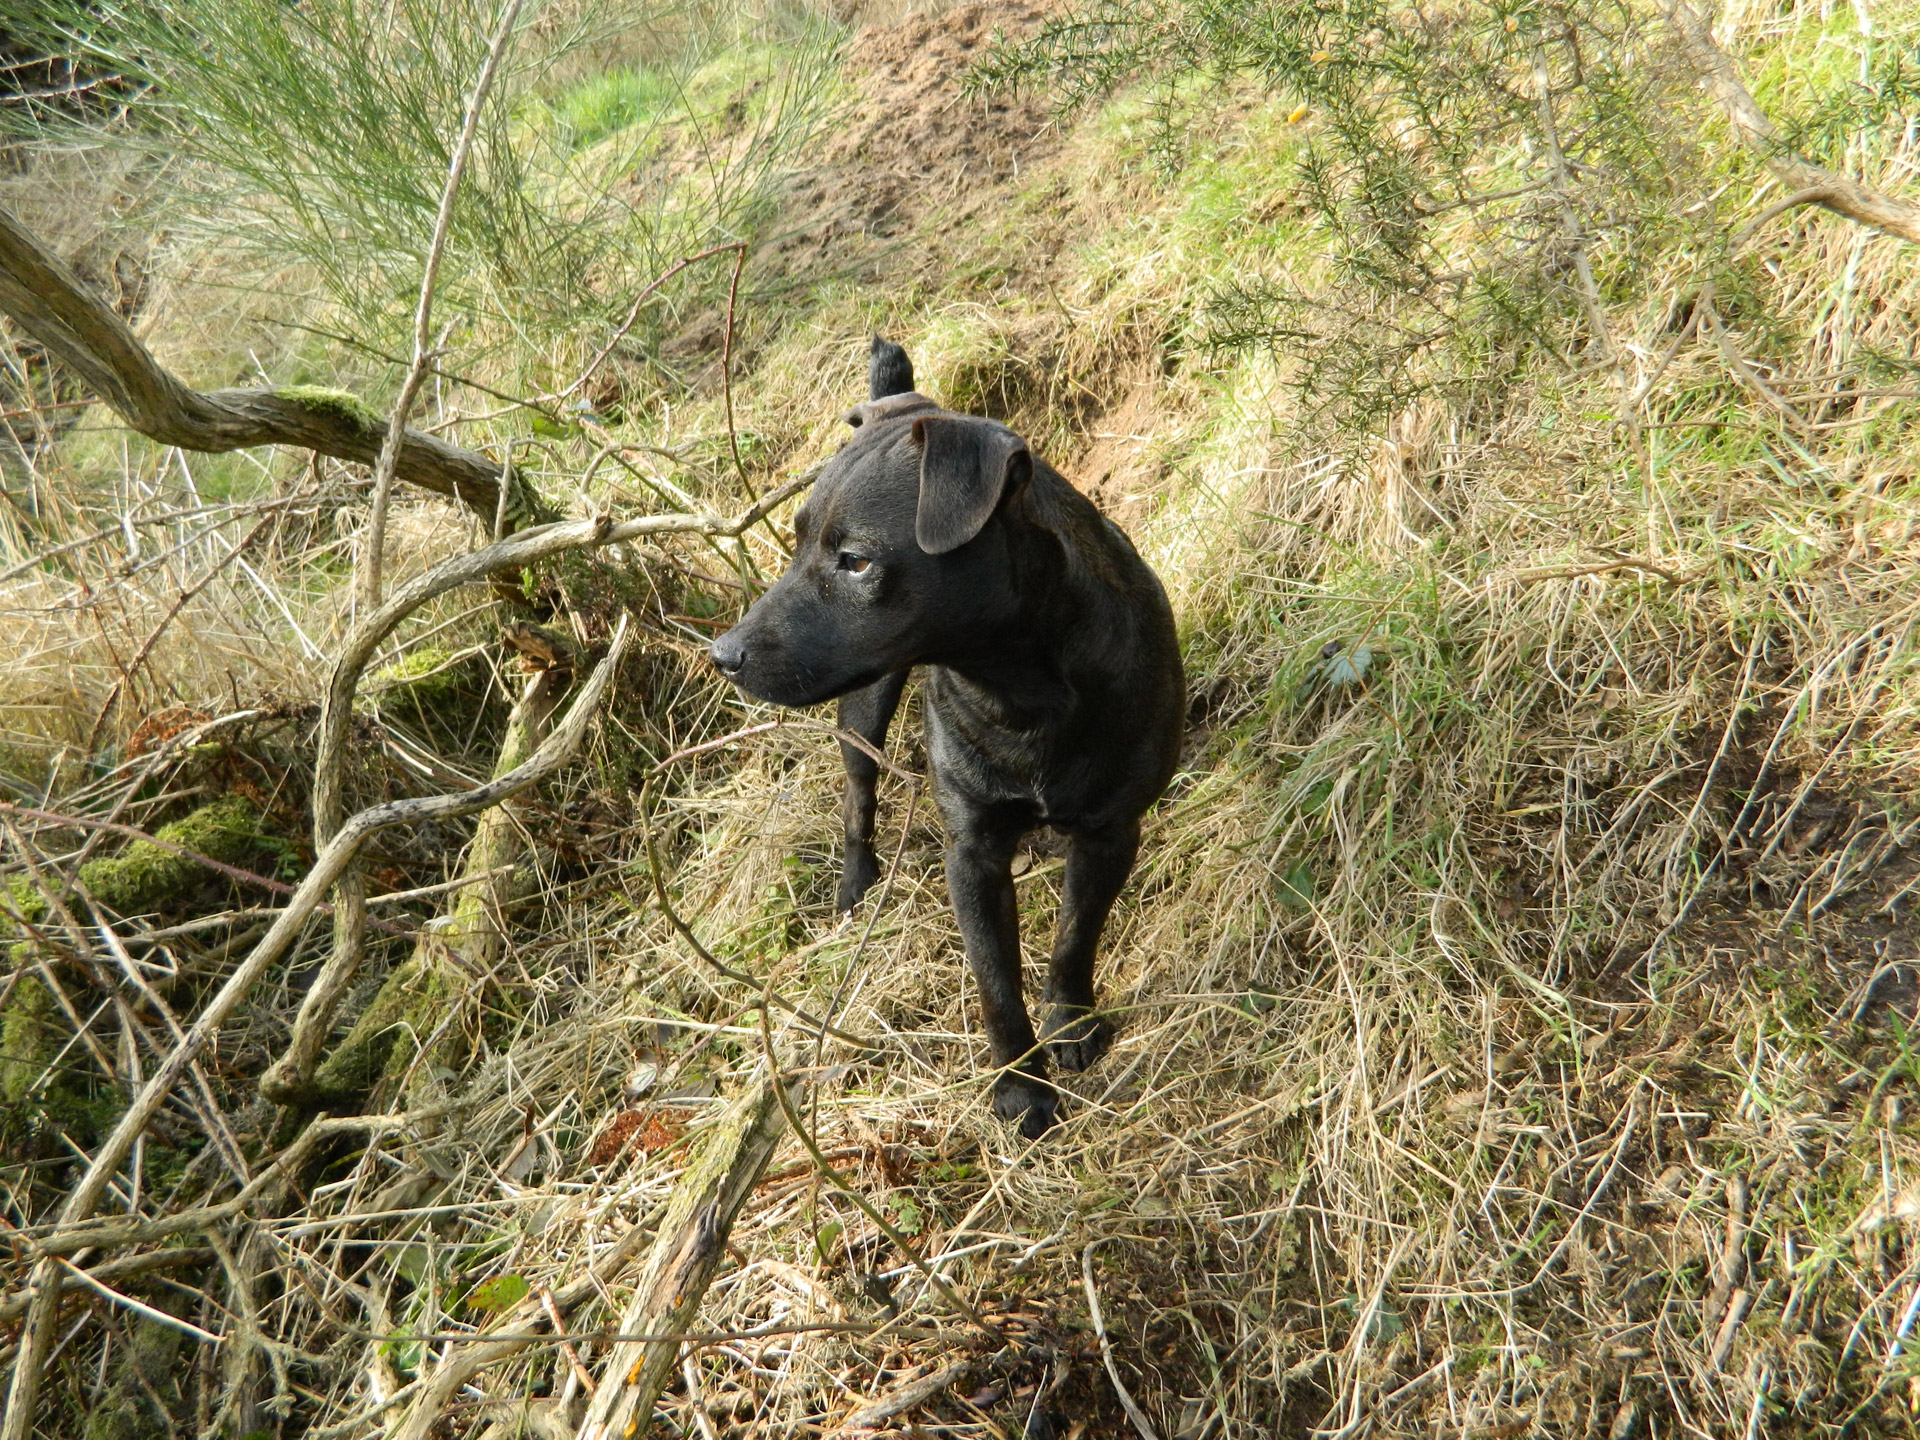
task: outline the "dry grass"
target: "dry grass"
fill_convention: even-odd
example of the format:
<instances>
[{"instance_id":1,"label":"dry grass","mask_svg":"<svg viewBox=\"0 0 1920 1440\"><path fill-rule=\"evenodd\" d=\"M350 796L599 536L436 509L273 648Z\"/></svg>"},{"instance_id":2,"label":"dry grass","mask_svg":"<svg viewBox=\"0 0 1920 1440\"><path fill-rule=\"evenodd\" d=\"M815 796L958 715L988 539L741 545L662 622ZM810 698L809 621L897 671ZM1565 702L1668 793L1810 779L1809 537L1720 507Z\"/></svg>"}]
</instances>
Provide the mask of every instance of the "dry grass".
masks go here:
<instances>
[{"instance_id":1,"label":"dry grass","mask_svg":"<svg viewBox=\"0 0 1920 1440\"><path fill-rule=\"evenodd\" d=\"M1290 410L1280 361L1167 359L1209 276L1232 264L1231 223L1150 174L1124 104L1004 187L1003 229L928 232L887 303L931 390L974 397L1027 426L1069 471L1090 457L1117 477L1107 499L1166 577L1182 618L1195 703L1186 757L1108 934L1102 986L1121 1033L1046 1141L1027 1146L991 1116L986 1052L944 898L937 828L898 780L883 784L882 853L899 853L884 896L845 925L831 913L838 764L829 737L797 720L670 767L650 820L674 905L713 953L869 1042L825 1041L808 1114L839 1179L822 1178L790 1142L747 1208L703 1323L742 1338L699 1345L661 1419L685 1435L829 1434L866 1399L959 1360L969 1368L897 1424L970 1435L1127 1431L1093 1335L1081 1270L1090 1262L1120 1374L1161 1435L1728 1435L1911 1431L1916 1378L1905 1349L1920 1295L1912 905L1919 581L1911 399L1836 387L1868 354L1903 353L1920 301L1904 252L1827 218L1782 221L1770 333L1735 331L1799 421L1744 384L1712 344L1683 346L1644 414L1643 459L1605 419L1613 378L1517 375L1491 418L1426 399L1361 441ZM698 578L780 568L775 537L757 533L740 552L666 541L628 593L600 570L547 577L589 632L628 598L651 634L585 765L529 816L544 881L497 974L473 979L451 1016L468 1060L374 1098L397 1116L329 1149L301 1186L216 1236L229 1253L185 1289L127 1287L233 1340L200 1371L148 1375L196 1426L229 1422L222 1400L289 1396L284 1433L362 1435L449 1339L486 1323L487 1280L560 1286L657 1210L709 1115L762 1061L759 997L692 954L653 901L635 781L658 758L770 719L710 679L700 649L739 592ZM281 478L301 504L169 523L171 558L111 583L125 532L75 549L74 574L8 580L29 663L8 677L14 744L83 746L125 657L194 577L265 515L259 585L223 569L152 651L141 696L219 710L227 683L303 700L318 670L286 644L288 615L325 651L343 601L322 555L346 490ZM825 454L858 379L874 291L826 286L805 310L749 314L737 408L757 476ZM732 503L718 391L710 379L666 413L636 405L621 436L681 451L599 471L589 501L644 504L650 476ZM450 1415L451 1434L561 1433L581 1391L566 1355L545 1344L484 1375ZM256 1170L283 1119L241 1097L298 999L299 966L222 1047L229 1121ZM143 1415L124 1318L102 1306L49 1371L51 1435L103 1375ZM994 1346L950 1312L839 1187L855 1186L1017 1344ZM32 1224L59 1191L54 1112L6 1176L13 1224ZM146 790L52 779L72 812L102 813L127 795L142 825L180 808L163 766ZM123 492L62 513L63 540L159 502L158 472L128 464ZM1039 843L1019 890L1034 954L1058 904L1058 864ZM626 1297L619 1278L568 1323L590 1372ZM386 720L451 770L484 765L487 734L429 735ZM165 1171L183 1196L226 1194L211 1147ZM463 537L423 509L396 553L418 564ZM1643 375L1668 342L1654 313L1615 318ZM1220 154L1245 154L1273 117L1243 106L1218 122ZM546 483L561 495L599 447L587 436L548 451ZM76 830L23 828L43 864L71 854ZM1876 141L1883 175L1906 174L1916 152L1896 134ZM392 856L409 884L438 880L444 854ZM152 951L212 974L216 946ZM400 784L371 752L363 785ZM918 764L910 716L892 748Z\"/></svg>"}]
</instances>

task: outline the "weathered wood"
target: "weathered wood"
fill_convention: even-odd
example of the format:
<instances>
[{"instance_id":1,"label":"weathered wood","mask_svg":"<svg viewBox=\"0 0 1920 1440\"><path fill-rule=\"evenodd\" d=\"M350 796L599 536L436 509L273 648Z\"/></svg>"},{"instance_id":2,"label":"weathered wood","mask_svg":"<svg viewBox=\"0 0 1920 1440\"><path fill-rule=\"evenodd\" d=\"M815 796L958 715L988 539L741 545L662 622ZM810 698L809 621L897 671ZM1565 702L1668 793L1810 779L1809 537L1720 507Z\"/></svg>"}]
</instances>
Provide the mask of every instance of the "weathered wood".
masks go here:
<instances>
[{"instance_id":1,"label":"weathered wood","mask_svg":"<svg viewBox=\"0 0 1920 1440\"><path fill-rule=\"evenodd\" d=\"M301 389L234 388L208 392L194 390L162 367L123 319L9 213L0 208L0 309L94 390L131 428L162 444L211 454L264 445L292 445L343 460L371 465L377 461L387 428L383 420L349 397ZM411 429L406 432L394 472L399 479L460 501L493 526L499 505L503 468L485 456Z\"/></svg>"},{"instance_id":2,"label":"weathered wood","mask_svg":"<svg viewBox=\"0 0 1920 1440\"><path fill-rule=\"evenodd\" d=\"M906 1381L885 1394L866 1403L847 1416L831 1434L838 1436L855 1429L880 1427L906 1411L935 1398L963 1379L974 1366L973 1360L961 1360L937 1369L926 1375Z\"/></svg>"},{"instance_id":3,"label":"weathered wood","mask_svg":"<svg viewBox=\"0 0 1920 1440\"><path fill-rule=\"evenodd\" d=\"M315 860L314 865L262 940L208 1002L182 1039L143 1087L102 1144L63 1207L59 1219L61 1231L72 1230L93 1214L109 1183L168 1096L265 971L285 953L323 896L372 833L395 825L458 818L483 812L558 769L575 751L625 649L630 631L623 619L608 655L582 687L566 718L528 762L513 772L467 792L387 802L356 813ZM0 1440L29 1440L40 1378L40 1361L48 1351L59 1292L57 1262L50 1253L33 1270L33 1294L13 1369L6 1410L0 1417Z\"/></svg>"},{"instance_id":4,"label":"weathered wood","mask_svg":"<svg viewBox=\"0 0 1920 1440\"><path fill-rule=\"evenodd\" d=\"M496 1328L504 1338L492 1339L483 1336L444 1355L418 1397L393 1431L394 1440L427 1440L441 1419L443 1410L475 1375L524 1351L531 1342L526 1333L551 1325L543 1298L532 1295L498 1321ZM552 1294L554 1307L564 1315L591 1298L613 1281L645 1240L649 1226L637 1225L593 1265L588 1273Z\"/></svg>"},{"instance_id":5,"label":"weathered wood","mask_svg":"<svg viewBox=\"0 0 1920 1440\"><path fill-rule=\"evenodd\" d=\"M682 1335L693 1325L707 1286L722 1258L734 1220L768 1164L785 1126L777 1089L786 1079L769 1069L762 1072L713 1127L675 1189L633 1299L622 1318L621 1333L676 1338L620 1342L613 1349L579 1434L580 1440L631 1440L645 1429L658 1396L675 1372Z\"/></svg>"},{"instance_id":6,"label":"weathered wood","mask_svg":"<svg viewBox=\"0 0 1920 1440\"><path fill-rule=\"evenodd\" d=\"M260 1081L261 1093L274 1101L317 1103L362 1094L395 1069L395 1038L409 1033L423 1039L440 1029L449 995L458 989L457 975L490 975L505 949L500 914L527 888L525 803L511 800L481 815L461 867L461 880L479 880L458 888L448 914L419 933L413 955L389 976L369 1005L323 1063L318 1059L339 1003L353 977L355 952L335 950L303 1001L286 1052ZM495 777L517 769L542 744L551 718L571 679L570 671L550 669L535 675L510 717L495 766Z\"/></svg>"},{"instance_id":7,"label":"weathered wood","mask_svg":"<svg viewBox=\"0 0 1920 1440\"><path fill-rule=\"evenodd\" d=\"M1790 150L1773 123L1742 82L1735 65L1714 39L1708 22L1685 0L1662 0L1666 14L1680 36L1707 85L1721 105L1740 141L1757 156L1791 193L1791 204L1812 204L1899 238L1920 243L1920 207L1860 184L1842 174L1812 164ZM1768 214L1792 207L1784 202Z\"/></svg>"}]
</instances>

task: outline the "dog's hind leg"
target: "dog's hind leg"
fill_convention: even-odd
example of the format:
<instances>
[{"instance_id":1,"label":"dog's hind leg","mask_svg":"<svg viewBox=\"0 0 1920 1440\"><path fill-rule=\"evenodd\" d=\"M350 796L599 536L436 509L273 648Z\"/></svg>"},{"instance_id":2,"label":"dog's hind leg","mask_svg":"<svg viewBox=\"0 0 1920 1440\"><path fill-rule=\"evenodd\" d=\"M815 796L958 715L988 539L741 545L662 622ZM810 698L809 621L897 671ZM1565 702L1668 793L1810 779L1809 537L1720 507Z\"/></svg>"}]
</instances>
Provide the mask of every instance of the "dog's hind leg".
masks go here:
<instances>
[{"instance_id":1,"label":"dog's hind leg","mask_svg":"<svg viewBox=\"0 0 1920 1440\"><path fill-rule=\"evenodd\" d=\"M1111 1039L1111 1026L1093 1013L1097 1005L1094 977L1098 943L1112 907L1133 866L1139 843L1138 822L1071 838L1057 936L1050 963L1046 998L1052 1003L1046 1026L1049 1053L1062 1068L1075 1071L1087 1069L1106 1051Z\"/></svg>"},{"instance_id":2,"label":"dog's hind leg","mask_svg":"<svg viewBox=\"0 0 1920 1440\"><path fill-rule=\"evenodd\" d=\"M873 842L877 801L876 791L879 765L862 749L843 740L840 744L847 778L842 807L845 836L845 861L838 894L837 909L850 912L880 875ZM909 672L904 668L865 688L849 693L838 702L839 727L866 740L876 750L883 750L889 727L898 706Z\"/></svg>"},{"instance_id":3,"label":"dog's hind leg","mask_svg":"<svg viewBox=\"0 0 1920 1440\"><path fill-rule=\"evenodd\" d=\"M1019 1121L1022 1135L1035 1140L1055 1122L1056 1093L1046 1081L1047 1060L1036 1039L1024 1000L1017 906L1011 868L1014 847L1031 822L1030 813L1011 813L1005 806L979 806L941 798L948 834L946 866L950 897L980 999L993 1062L1001 1071L994 1084L994 1107L1002 1119Z\"/></svg>"}]
</instances>

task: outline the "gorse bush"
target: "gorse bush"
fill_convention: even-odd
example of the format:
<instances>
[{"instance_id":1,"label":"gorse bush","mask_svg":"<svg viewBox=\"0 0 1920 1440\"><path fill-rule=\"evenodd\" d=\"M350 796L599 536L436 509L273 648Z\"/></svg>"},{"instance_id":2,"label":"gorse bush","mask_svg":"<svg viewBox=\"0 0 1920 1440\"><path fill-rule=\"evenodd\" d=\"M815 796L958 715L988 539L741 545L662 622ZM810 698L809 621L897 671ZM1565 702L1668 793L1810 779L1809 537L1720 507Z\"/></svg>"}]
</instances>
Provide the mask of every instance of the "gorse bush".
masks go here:
<instances>
[{"instance_id":1,"label":"gorse bush","mask_svg":"<svg viewBox=\"0 0 1920 1440\"><path fill-rule=\"evenodd\" d=\"M1084 107L1146 77L1161 88L1162 151L1177 153L1183 130L1182 80L1251 81L1296 103L1274 158L1288 188L1273 209L1310 216L1313 260L1334 273L1303 282L1296 224L1272 225L1269 264L1217 290L1204 313L1203 340L1216 348L1281 347L1299 357L1295 380L1304 397L1365 428L1436 387L1469 415L1534 357L1569 371L1620 366L1624 327L1660 331L1686 319L1669 295L1677 269L1747 303L1746 323L1765 324L1751 275L1762 261L1735 255L1736 217L1751 197L1757 162L1707 146L1724 128L1677 36L1655 11L1618 0L1429 7L1381 0L1299 5L1270 0L1101 0L1050 19L1025 40L1001 43L976 71L975 85L1043 84L1066 110ZM1865 38L1857 74L1799 86L1780 128L1789 146L1827 160L1920 98L1912 58Z\"/></svg>"},{"instance_id":2,"label":"gorse bush","mask_svg":"<svg viewBox=\"0 0 1920 1440\"><path fill-rule=\"evenodd\" d=\"M330 293L360 312L402 311L417 285L464 106L487 50L497 8L488 0L400 0L390 8L346 0L318 0L297 6L181 0L91 7L55 0L20 18L49 50L63 50L122 76L132 98L122 116L95 116L81 138L142 149L181 167L180 182L196 191L196 219L234 229L268 258L312 266ZM531 161L512 144L513 99L578 35L542 26L549 13L531 5L501 77L498 102L483 117L450 234L453 250L483 263L450 277L449 298L457 307L483 304L475 283L486 270L516 285L564 288L581 260L564 216L539 202ZM43 137L75 138L75 128L57 113L28 111Z\"/></svg>"}]
</instances>

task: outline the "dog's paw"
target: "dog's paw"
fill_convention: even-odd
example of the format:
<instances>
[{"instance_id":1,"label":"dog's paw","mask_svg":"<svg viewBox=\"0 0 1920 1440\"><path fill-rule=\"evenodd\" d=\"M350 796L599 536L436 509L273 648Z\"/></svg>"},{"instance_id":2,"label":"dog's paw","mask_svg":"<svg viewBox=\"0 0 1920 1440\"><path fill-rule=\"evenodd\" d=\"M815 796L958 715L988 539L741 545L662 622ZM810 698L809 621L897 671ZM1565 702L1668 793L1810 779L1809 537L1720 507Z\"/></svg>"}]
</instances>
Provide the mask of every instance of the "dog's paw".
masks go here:
<instances>
[{"instance_id":1,"label":"dog's paw","mask_svg":"<svg viewBox=\"0 0 1920 1440\"><path fill-rule=\"evenodd\" d=\"M1079 1072L1090 1068L1108 1049L1113 1036L1112 1026L1085 1006L1056 1003L1051 1010L1046 1031L1049 1056L1053 1062L1068 1071Z\"/></svg>"},{"instance_id":2,"label":"dog's paw","mask_svg":"<svg viewBox=\"0 0 1920 1440\"><path fill-rule=\"evenodd\" d=\"M839 884L837 909L842 912L852 911L879 877L878 860L871 845L850 845Z\"/></svg>"},{"instance_id":3,"label":"dog's paw","mask_svg":"<svg viewBox=\"0 0 1920 1440\"><path fill-rule=\"evenodd\" d=\"M1056 1122L1057 1094L1048 1084L1018 1071L1009 1071L1001 1075L994 1084L994 1108L1000 1119L1018 1123L1022 1136L1029 1140L1039 1140Z\"/></svg>"}]
</instances>

